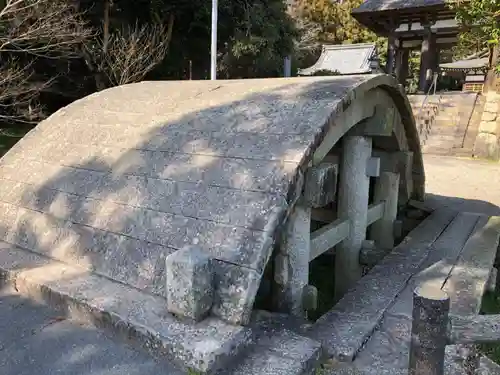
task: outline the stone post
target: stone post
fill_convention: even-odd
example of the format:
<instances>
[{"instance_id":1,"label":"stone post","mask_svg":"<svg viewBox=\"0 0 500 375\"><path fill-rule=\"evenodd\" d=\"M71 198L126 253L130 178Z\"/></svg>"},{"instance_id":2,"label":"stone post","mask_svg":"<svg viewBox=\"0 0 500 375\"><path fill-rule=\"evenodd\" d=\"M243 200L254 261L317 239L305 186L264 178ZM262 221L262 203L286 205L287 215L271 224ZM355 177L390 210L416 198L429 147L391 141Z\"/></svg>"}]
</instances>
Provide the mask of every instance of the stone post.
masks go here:
<instances>
[{"instance_id":1,"label":"stone post","mask_svg":"<svg viewBox=\"0 0 500 375\"><path fill-rule=\"evenodd\" d=\"M421 53L420 68L419 87L419 91L426 92L430 86L433 78L433 63L435 51L435 35L432 33L430 24L424 25L425 32L424 37L422 43Z\"/></svg>"},{"instance_id":2,"label":"stone post","mask_svg":"<svg viewBox=\"0 0 500 375\"><path fill-rule=\"evenodd\" d=\"M305 316L305 310L303 304L304 300L303 295L304 288L308 285L310 246L311 208L305 205L298 203L289 217L281 241L279 251L274 260L274 272L275 290L273 294L274 304L278 311L290 314L296 316Z\"/></svg>"},{"instance_id":3,"label":"stone post","mask_svg":"<svg viewBox=\"0 0 500 375\"><path fill-rule=\"evenodd\" d=\"M445 292L436 287L425 285L415 290L413 296L413 304L411 340L409 363L409 375L444 375L444 366L445 348L447 344L448 318L450 306L450 298Z\"/></svg>"},{"instance_id":4,"label":"stone post","mask_svg":"<svg viewBox=\"0 0 500 375\"><path fill-rule=\"evenodd\" d=\"M370 238L375 241L376 247L390 251L394 246L394 225L397 215L398 208L399 188L400 178L399 174L390 172L382 172L380 176L376 181L374 195L374 204L383 201L385 202L384 213L383 217L371 225L370 232Z\"/></svg>"},{"instance_id":5,"label":"stone post","mask_svg":"<svg viewBox=\"0 0 500 375\"><path fill-rule=\"evenodd\" d=\"M362 268L359 262L361 248L366 237L366 229L369 195L370 179L367 175L367 165L372 153L372 138L360 136L346 136L343 140L343 152L342 165L339 183L339 201L338 208L339 218L349 220L349 236L337 246L335 265L335 295L337 299L342 297L349 288L362 277Z\"/></svg>"}]
</instances>

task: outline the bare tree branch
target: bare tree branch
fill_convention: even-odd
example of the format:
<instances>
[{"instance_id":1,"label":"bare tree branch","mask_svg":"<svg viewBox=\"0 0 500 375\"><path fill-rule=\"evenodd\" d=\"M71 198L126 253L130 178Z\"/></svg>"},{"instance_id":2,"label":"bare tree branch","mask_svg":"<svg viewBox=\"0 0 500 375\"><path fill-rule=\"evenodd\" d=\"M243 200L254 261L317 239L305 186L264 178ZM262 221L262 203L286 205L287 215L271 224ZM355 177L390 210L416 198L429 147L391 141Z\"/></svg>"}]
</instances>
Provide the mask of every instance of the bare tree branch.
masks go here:
<instances>
[{"instance_id":1,"label":"bare tree branch","mask_svg":"<svg viewBox=\"0 0 500 375\"><path fill-rule=\"evenodd\" d=\"M110 35L105 53L102 54L102 59L98 65L98 70L104 73L112 86L121 85L134 82L139 82L165 58L172 35L175 16L171 15L166 26L159 23L155 23L151 25L140 26L136 24L134 27L121 30ZM100 40L101 45L107 41Z\"/></svg>"},{"instance_id":2,"label":"bare tree branch","mask_svg":"<svg viewBox=\"0 0 500 375\"><path fill-rule=\"evenodd\" d=\"M76 47L92 37L92 31L86 24L73 3L69 0L7 0L6 5L0 12L0 52L20 53L19 52L47 58L72 58L81 57L80 49Z\"/></svg>"}]
</instances>

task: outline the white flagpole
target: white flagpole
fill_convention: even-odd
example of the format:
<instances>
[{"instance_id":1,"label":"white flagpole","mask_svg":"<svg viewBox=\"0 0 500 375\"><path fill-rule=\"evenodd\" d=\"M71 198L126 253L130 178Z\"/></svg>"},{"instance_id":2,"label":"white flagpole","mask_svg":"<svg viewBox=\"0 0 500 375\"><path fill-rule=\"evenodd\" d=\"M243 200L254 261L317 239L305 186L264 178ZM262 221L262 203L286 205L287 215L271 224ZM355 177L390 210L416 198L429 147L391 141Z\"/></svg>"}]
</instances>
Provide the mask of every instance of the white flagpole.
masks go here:
<instances>
[{"instance_id":1,"label":"white flagpole","mask_svg":"<svg viewBox=\"0 0 500 375\"><path fill-rule=\"evenodd\" d=\"M217 54L217 27L218 11L218 7L217 0L212 0L212 15L211 38L211 80L216 80Z\"/></svg>"}]
</instances>

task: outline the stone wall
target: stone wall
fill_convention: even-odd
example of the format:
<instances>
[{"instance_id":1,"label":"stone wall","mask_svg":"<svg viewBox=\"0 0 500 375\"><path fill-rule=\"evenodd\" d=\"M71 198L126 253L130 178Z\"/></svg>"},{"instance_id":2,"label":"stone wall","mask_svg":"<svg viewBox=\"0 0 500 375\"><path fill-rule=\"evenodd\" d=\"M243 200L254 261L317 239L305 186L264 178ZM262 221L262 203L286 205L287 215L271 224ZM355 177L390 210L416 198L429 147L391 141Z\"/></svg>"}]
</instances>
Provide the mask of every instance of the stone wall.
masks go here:
<instances>
[{"instance_id":1,"label":"stone wall","mask_svg":"<svg viewBox=\"0 0 500 375\"><path fill-rule=\"evenodd\" d=\"M486 100L480 123L477 137L474 146L474 151L473 153L474 157L496 160L500 160L500 118L499 114L500 108L500 94L495 92L490 92L486 94Z\"/></svg>"}]
</instances>

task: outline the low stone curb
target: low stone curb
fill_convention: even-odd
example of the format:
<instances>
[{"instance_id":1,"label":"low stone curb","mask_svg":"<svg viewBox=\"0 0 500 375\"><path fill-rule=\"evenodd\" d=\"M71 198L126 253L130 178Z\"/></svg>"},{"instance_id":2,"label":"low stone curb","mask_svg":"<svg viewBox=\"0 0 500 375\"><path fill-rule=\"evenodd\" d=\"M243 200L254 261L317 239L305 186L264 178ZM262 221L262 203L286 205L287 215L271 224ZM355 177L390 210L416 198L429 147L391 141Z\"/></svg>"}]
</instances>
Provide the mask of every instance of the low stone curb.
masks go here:
<instances>
[{"instance_id":1,"label":"low stone curb","mask_svg":"<svg viewBox=\"0 0 500 375\"><path fill-rule=\"evenodd\" d=\"M251 341L251 328L230 325L215 318L209 318L195 325L183 323L167 313L165 300L142 292L138 290L91 273L85 270L47 258L0 241L0 279L13 284L18 292L23 295L54 307L76 319L88 321L99 327L109 329L120 336L133 340L154 355L163 356L184 370L192 369L207 374L213 374L235 359Z\"/></svg>"}]
</instances>

